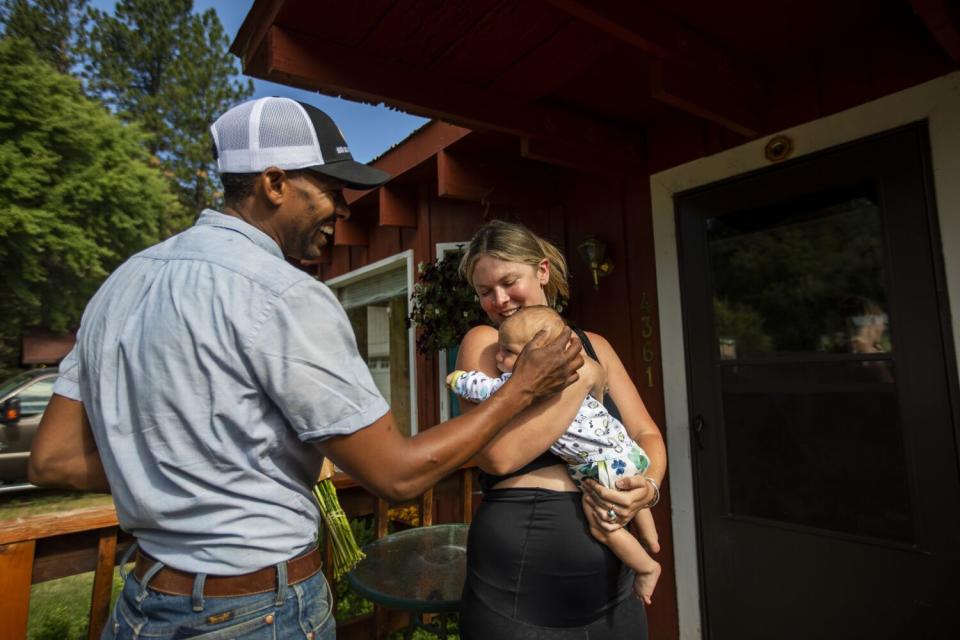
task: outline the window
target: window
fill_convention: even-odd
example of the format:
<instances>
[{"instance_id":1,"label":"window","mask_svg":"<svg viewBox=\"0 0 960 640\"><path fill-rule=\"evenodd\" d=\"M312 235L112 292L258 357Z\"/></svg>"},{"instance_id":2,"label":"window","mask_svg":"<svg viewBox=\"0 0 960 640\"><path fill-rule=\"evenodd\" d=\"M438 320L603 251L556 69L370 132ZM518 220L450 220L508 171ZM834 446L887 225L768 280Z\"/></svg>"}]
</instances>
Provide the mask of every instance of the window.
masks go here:
<instances>
[{"instance_id":1,"label":"window","mask_svg":"<svg viewBox=\"0 0 960 640\"><path fill-rule=\"evenodd\" d=\"M52 377L39 380L22 391L18 395L21 402L21 415L25 417L39 414L44 411L52 396L55 377Z\"/></svg>"},{"instance_id":2,"label":"window","mask_svg":"<svg viewBox=\"0 0 960 640\"><path fill-rule=\"evenodd\" d=\"M417 432L413 330L408 328L406 320L409 313L409 294L413 277L413 251L407 251L327 281L344 308L354 330L360 355L367 364L375 384L390 405L400 431L406 435L412 435Z\"/></svg>"},{"instance_id":3,"label":"window","mask_svg":"<svg viewBox=\"0 0 960 640\"><path fill-rule=\"evenodd\" d=\"M446 386L446 378L449 373L455 370L459 346L443 350L438 353L438 364L439 368L438 379L438 393L440 400L440 420L445 421L460 415L459 402L455 394ZM438 260L444 257L449 253L463 253L469 244L469 240L461 242L436 243L436 255Z\"/></svg>"}]
</instances>

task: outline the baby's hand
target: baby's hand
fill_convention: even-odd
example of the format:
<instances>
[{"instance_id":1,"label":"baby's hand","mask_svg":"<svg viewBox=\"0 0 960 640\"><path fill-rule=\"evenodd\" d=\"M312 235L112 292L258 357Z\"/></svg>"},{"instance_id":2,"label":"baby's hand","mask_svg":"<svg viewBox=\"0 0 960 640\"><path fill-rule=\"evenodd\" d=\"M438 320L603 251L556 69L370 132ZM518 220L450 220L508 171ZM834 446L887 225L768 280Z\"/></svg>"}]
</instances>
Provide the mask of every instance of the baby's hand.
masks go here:
<instances>
[{"instance_id":1,"label":"baby's hand","mask_svg":"<svg viewBox=\"0 0 960 640\"><path fill-rule=\"evenodd\" d=\"M455 386L458 379L466 373L465 371L461 370L455 370L449 374L446 378L446 383L447 387L454 391L456 390Z\"/></svg>"}]
</instances>

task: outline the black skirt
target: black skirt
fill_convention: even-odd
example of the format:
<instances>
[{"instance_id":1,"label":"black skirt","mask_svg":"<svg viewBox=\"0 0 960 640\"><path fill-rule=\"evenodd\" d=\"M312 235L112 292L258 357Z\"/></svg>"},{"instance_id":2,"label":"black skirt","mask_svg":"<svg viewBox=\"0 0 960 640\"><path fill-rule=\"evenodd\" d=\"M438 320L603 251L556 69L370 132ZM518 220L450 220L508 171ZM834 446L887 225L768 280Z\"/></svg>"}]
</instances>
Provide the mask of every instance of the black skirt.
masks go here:
<instances>
[{"instance_id":1,"label":"black skirt","mask_svg":"<svg viewBox=\"0 0 960 640\"><path fill-rule=\"evenodd\" d=\"M470 528L467 551L467 576L461 606L460 633L463 640L512 639L530 638L556 640L588 637L592 640L629 638L639 640L647 638L646 614L642 603L632 597L632 574L608 548L591 537L581 506L581 493L511 487L487 492Z\"/></svg>"}]
</instances>

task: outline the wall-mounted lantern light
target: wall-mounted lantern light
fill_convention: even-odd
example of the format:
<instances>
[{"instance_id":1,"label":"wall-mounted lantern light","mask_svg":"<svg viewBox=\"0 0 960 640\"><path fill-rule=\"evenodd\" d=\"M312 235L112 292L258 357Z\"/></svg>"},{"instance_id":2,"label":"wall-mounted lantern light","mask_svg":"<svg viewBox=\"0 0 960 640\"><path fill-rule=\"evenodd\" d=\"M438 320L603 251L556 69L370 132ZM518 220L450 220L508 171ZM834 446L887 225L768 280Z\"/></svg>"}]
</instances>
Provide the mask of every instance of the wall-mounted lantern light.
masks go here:
<instances>
[{"instance_id":1,"label":"wall-mounted lantern light","mask_svg":"<svg viewBox=\"0 0 960 640\"><path fill-rule=\"evenodd\" d=\"M613 270L613 264L611 260L605 256L606 246L605 242L591 235L583 241L578 247L578 251L592 273L593 279L594 289L599 291L599 278L610 274Z\"/></svg>"}]
</instances>

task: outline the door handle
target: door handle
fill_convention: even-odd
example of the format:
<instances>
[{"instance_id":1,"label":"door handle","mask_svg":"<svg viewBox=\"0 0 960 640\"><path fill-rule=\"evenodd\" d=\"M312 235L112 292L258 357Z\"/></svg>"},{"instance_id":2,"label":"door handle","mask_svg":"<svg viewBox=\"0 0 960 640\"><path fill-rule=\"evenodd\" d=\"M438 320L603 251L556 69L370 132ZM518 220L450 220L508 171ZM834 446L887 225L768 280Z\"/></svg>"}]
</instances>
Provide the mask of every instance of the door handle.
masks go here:
<instances>
[{"instance_id":1,"label":"door handle","mask_svg":"<svg viewBox=\"0 0 960 640\"><path fill-rule=\"evenodd\" d=\"M693 420L692 429L697 448L701 450L705 449L702 438L702 434L705 426L704 418L700 415L696 415Z\"/></svg>"}]
</instances>

